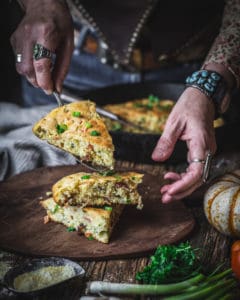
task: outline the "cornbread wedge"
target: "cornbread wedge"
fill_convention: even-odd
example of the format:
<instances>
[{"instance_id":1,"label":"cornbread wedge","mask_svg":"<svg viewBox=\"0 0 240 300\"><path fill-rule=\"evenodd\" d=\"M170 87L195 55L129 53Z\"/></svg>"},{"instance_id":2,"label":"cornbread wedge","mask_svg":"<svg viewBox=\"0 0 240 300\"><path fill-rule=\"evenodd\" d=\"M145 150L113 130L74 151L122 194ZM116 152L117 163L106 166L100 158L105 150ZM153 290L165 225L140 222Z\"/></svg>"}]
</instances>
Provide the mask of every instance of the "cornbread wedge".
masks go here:
<instances>
[{"instance_id":1,"label":"cornbread wedge","mask_svg":"<svg viewBox=\"0 0 240 300\"><path fill-rule=\"evenodd\" d=\"M157 96L150 95L148 98L138 99L130 101L123 103L106 105L104 108L129 121L146 129L147 132L152 131L150 132L157 133L162 133L167 119L175 103L174 101L170 100L160 100ZM116 121L105 118L105 122L109 130L113 131L120 130L128 131L133 132L138 132L138 129L128 126L124 126Z\"/></svg>"},{"instance_id":2,"label":"cornbread wedge","mask_svg":"<svg viewBox=\"0 0 240 300\"><path fill-rule=\"evenodd\" d=\"M90 207L80 208L76 206L70 206L60 207L54 202L53 198L46 199L48 200L41 201L41 205L46 209L49 219L55 222L60 223L68 227L69 231L77 230L81 232L89 239L95 239L103 243L108 243L113 229L119 218L123 210L124 206L122 205L116 205L99 208Z\"/></svg>"},{"instance_id":3,"label":"cornbread wedge","mask_svg":"<svg viewBox=\"0 0 240 300\"><path fill-rule=\"evenodd\" d=\"M112 139L102 119L96 112L96 108L95 103L88 101L79 101L55 109L34 125L33 130L35 135L51 144L69 152L84 161L90 162L94 165L104 166L109 169L113 169L114 163L113 153L114 151L114 147L112 143Z\"/></svg>"},{"instance_id":4,"label":"cornbread wedge","mask_svg":"<svg viewBox=\"0 0 240 300\"><path fill-rule=\"evenodd\" d=\"M87 173L82 172L65 176L53 185L52 189L55 202L61 206L68 204L69 205L90 206L98 206L116 204L127 204L138 205L138 208L142 208L142 204L141 197L138 192L137 189L138 184L142 181L143 174L132 172L117 173L105 176L97 173Z\"/></svg>"}]
</instances>

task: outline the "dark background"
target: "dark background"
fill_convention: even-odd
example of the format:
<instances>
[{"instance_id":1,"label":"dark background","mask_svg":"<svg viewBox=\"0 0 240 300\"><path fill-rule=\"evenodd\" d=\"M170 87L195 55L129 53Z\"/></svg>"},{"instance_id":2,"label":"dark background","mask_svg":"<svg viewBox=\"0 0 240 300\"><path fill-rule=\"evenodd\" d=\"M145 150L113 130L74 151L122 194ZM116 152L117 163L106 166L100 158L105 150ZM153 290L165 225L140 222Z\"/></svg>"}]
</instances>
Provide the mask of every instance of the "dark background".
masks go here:
<instances>
[{"instance_id":1,"label":"dark background","mask_svg":"<svg viewBox=\"0 0 240 300\"><path fill-rule=\"evenodd\" d=\"M21 97L20 76L17 73L15 69L15 59L13 51L9 40L11 35L14 31L21 20L23 13L16 0L4 0L0 2L0 27L1 33L0 56L0 78L1 88L0 101L5 101L18 103L20 104L22 100Z\"/></svg>"},{"instance_id":2,"label":"dark background","mask_svg":"<svg viewBox=\"0 0 240 300\"><path fill-rule=\"evenodd\" d=\"M22 18L24 13L16 0L2 0L0 3L0 84L1 90L0 97L0 101L15 102L13 103L22 104L21 81L21 76L16 72L15 65L15 57L10 43L10 39L11 35L15 30L20 22ZM233 92L231 104L225 117L226 121L236 122L240 122L240 108L239 101L240 93L239 89Z\"/></svg>"}]
</instances>

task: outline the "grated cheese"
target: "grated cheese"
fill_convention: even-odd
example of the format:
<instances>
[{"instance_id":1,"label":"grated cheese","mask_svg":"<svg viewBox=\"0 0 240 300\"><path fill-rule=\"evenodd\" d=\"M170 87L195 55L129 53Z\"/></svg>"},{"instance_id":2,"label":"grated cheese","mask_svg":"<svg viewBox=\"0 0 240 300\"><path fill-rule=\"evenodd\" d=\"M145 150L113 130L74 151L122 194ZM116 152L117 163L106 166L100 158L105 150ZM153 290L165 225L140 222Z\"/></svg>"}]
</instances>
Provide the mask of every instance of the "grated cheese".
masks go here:
<instances>
[{"instance_id":1,"label":"grated cheese","mask_svg":"<svg viewBox=\"0 0 240 300\"><path fill-rule=\"evenodd\" d=\"M63 265L65 266L52 266L44 267L34 271L21 274L14 279L14 288L19 291L24 292L28 292L41 289L55 284L70 278L74 276L75 272L73 267L68 265Z\"/></svg>"}]
</instances>

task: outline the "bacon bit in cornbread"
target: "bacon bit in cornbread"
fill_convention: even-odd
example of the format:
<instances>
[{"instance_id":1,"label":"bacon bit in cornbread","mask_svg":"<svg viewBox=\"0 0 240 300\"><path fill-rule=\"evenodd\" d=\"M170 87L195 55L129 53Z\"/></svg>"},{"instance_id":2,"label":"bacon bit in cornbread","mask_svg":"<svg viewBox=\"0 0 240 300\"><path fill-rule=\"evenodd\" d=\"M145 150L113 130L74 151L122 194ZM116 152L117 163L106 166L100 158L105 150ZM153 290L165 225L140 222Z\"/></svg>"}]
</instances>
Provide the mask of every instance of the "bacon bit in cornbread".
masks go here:
<instances>
[{"instance_id":1,"label":"bacon bit in cornbread","mask_svg":"<svg viewBox=\"0 0 240 300\"><path fill-rule=\"evenodd\" d=\"M44 224L48 224L46 223L50 222L50 219L48 215L44 216Z\"/></svg>"}]
</instances>

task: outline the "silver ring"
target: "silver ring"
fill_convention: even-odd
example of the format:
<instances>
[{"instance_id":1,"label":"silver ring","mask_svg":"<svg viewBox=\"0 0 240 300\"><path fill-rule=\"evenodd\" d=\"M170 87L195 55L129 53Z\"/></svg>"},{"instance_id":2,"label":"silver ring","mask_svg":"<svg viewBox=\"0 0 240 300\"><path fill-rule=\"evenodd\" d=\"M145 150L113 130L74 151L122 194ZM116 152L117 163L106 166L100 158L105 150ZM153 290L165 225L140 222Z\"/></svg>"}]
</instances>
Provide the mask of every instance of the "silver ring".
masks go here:
<instances>
[{"instance_id":1,"label":"silver ring","mask_svg":"<svg viewBox=\"0 0 240 300\"><path fill-rule=\"evenodd\" d=\"M204 183L207 182L207 181L209 177L211 165L213 155L212 155L210 151L209 151L207 155L206 160L204 166L203 172L202 179Z\"/></svg>"},{"instance_id":2,"label":"silver ring","mask_svg":"<svg viewBox=\"0 0 240 300\"><path fill-rule=\"evenodd\" d=\"M44 58L46 58L51 59L53 55L53 52L52 52L48 49L43 46L43 45L37 43L34 45L33 52L33 56L34 60L38 60Z\"/></svg>"},{"instance_id":3,"label":"silver ring","mask_svg":"<svg viewBox=\"0 0 240 300\"><path fill-rule=\"evenodd\" d=\"M16 63L21 63L22 61L22 54L18 53L17 55L16 53Z\"/></svg>"},{"instance_id":4,"label":"silver ring","mask_svg":"<svg viewBox=\"0 0 240 300\"><path fill-rule=\"evenodd\" d=\"M204 159L200 159L196 158L192 160L191 159L190 163L200 163L205 164L205 160Z\"/></svg>"},{"instance_id":5,"label":"silver ring","mask_svg":"<svg viewBox=\"0 0 240 300\"><path fill-rule=\"evenodd\" d=\"M207 182L207 181L209 177L211 165L212 157L213 157L210 151L209 151L207 155L206 159L201 159L195 158L189 162L191 163L189 164L194 163L200 163L204 165L203 170L202 179L204 183Z\"/></svg>"}]
</instances>

